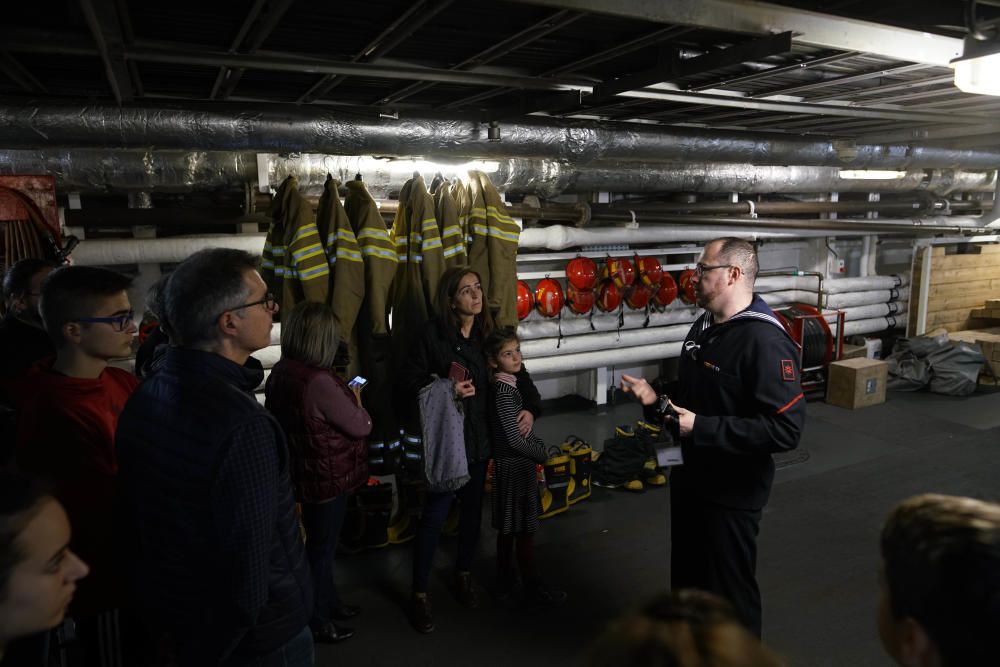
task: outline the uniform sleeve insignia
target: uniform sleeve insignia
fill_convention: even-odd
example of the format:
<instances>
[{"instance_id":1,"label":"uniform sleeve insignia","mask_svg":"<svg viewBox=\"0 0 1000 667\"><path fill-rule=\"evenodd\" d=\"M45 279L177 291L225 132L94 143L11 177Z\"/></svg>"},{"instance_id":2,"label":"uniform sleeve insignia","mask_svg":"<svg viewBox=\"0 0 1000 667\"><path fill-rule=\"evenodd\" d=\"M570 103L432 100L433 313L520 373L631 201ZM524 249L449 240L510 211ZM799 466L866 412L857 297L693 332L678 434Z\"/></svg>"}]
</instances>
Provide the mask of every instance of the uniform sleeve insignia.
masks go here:
<instances>
[{"instance_id":1,"label":"uniform sleeve insignia","mask_svg":"<svg viewBox=\"0 0 1000 667\"><path fill-rule=\"evenodd\" d=\"M795 372L795 368L793 360L781 360L781 371L783 380L788 381L793 381L796 379Z\"/></svg>"}]
</instances>

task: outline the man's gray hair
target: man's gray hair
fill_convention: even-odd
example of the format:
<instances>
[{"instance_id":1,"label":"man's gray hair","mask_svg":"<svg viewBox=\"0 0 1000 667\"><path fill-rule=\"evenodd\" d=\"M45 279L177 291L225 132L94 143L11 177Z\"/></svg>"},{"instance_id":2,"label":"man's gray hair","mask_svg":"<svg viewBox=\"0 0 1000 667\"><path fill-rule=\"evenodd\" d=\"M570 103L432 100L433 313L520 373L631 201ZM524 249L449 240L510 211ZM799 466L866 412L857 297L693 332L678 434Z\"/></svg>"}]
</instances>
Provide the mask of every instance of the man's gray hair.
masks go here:
<instances>
[{"instance_id":1,"label":"man's gray hair","mask_svg":"<svg viewBox=\"0 0 1000 667\"><path fill-rule=\"evenodd\" d=\"M711 241L719 244L718 256L720 260L733 265L739 267L751 286L752 286L759 271L759 265L756 248L751 242L735 237L724 237Z\"/></svg>"},{"instance_id":2,"label":"man's gray hair","mask_svg":"<svg viewBox=\"0 0 1000 667\"><path fill-rule=\"evenodd\" d=\"M161 301L174 343L186 347L202 347L217 342L219 338L217 323L219 316L226 311L240 306L249 297L249 289L244 280L245 272L257 269L257 257L242 250L223 248L210 248L198 252L182 262L169 276L164 288Z\"/></svg>"}]
</instances>

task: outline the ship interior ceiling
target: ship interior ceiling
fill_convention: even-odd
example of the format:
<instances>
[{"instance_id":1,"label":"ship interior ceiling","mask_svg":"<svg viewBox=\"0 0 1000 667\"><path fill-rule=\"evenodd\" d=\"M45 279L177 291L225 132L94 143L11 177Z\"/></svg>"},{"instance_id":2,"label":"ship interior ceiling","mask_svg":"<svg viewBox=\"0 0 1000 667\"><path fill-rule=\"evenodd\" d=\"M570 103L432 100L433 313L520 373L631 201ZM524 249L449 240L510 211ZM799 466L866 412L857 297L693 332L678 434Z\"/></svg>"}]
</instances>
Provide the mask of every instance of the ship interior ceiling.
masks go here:
<instances>
[{"instance_id":1,"label":"ship interior ceiling","mask_svg":"<svg viewBox=\"0 0 1000 667\"><path fill-rule=\"evenodd\" d=\"M148 287L199 248L225 244L261 255L275 210L271 199L288 176L315 207L328 180L364 179L390 231L403 206L399 193L420 174L430 189L435 178L485 174L520 229L510 275L523 286L527 309L516 318L526 360L550 414L538 426L550 446L574 431L599 449L619 420L635 420L639 409L614 388L622 373L675 376L685 336L699 314L691 280L706 242L724 235L754 240L762 269L756 288L799 344L810 420L799 453L780 459L775 497L765 514L761 555L766 642L801 666L884 665L873 626L878 523L899 496L881 482L891 478L902 491L934 490L996 498L995 467L977 463L997 441L1000 392L982 376L969 398L889 391L887 402L855 411L823 402L838 358L888 356L899 339L942 331L987 350L986 367L1000 373L1000 235L1000 94L967 93L956 84L956 63L981 48L1000 54L1000 0L773 0L376 0L348 3L290 0L198 1L46 0L4 4L0 26L0 187L29 176L53 178L52 214L73 263L115 268L136 278L130 296L140 311ZM566 559L565 586L582 588L579 622L528 617L534 627L520 627L499 608L486 615L520 644L517 664L577 664L585 645L609 619L667 585L667 494L614 499L611 491L595 489L594 500L541 528L540 558ZM468 614L442 604L438 635L452 622L463 629L456 654L440 643L421 662L401 611L409 550L391 549L347 559L345 588L373 617L345 653L321 646L316 664L338 664L343 657L372 664L512 664L495 654L470 662L494 638ZM580 256L594 261L595 281L584 289L573 285L567 264ZM259 357L268 373L280 357L280 322ZM543 285L554 280L558 306L543 308ZM14 246L0 235L0 264ZM796 627L803 607L811 627Z\"/></svg>"}]
</instances>

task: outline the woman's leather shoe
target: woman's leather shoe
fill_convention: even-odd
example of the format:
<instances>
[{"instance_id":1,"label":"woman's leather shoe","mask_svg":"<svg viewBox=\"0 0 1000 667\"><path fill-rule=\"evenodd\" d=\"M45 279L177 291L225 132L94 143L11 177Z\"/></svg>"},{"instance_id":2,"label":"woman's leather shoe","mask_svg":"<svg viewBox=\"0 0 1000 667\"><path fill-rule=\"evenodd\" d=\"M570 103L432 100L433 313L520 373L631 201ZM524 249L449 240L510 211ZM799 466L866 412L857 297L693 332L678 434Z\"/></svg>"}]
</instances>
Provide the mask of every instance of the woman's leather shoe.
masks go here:
<instances>
[{"instance_id":1,"label":"woman's leather shoe","mask_svg":"<svg viewBox=\"0 0 1000 667\"><path fill-rule=\"evenodd\" d=\"M323 643L334 644L342 642L352 637L356 634L354 629L342 626L338 626L329 621L321 630L313 631L313 638L316 643Z\"/></svg>"},{"instance_id":2,"label":"woman's leather shoe","mask_svg":"<svg viewBox=\"0 0 1000 667\"><path fill-rule=\"evenodd\" d=\"M414 595L411 600L409 612L409 620L414 629L421 633L425 634L433 632L435 628L433 620L431 605L429 598L425 595L421 596Z\"/></svg>"}]
</instances>

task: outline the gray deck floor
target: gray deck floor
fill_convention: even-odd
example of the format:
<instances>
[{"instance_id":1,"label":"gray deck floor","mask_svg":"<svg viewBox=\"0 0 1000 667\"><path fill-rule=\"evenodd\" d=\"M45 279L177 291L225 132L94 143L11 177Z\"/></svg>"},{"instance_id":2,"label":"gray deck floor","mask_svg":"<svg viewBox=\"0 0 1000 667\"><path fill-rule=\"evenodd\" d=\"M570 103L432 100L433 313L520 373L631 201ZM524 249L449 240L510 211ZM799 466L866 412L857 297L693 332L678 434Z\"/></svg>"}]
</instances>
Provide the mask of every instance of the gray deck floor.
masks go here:
<instances>
[{"instance_id":1,"label":"gray deck floor","mask_svg":"<svg viewBox=\"0 0 1000 667\"><path fill-rule=\"evenodd\" d=\"M880 649L875 628L877 541L882 519L894 502L916 493L930 491L1000 499L1000 393L979 394L964 399L926 394L891 393L886 404L854 412L812 402L802 446L810 455L806 462L781 469L762 525L758 569L764 605L764 640L796 667L856 667L890 665ZM337 564L342 597L365 608L355 624L358 636L339 646L317 646L317 665L560 665L581 664L583 647L608 621L653 594L668 588L668 492L654 488L638 495L596 488L592 498L541 524L536 550L540 566L551 582L569 591L570 603L554 611L499 608L487 597L481 610L467 611L454 602L447 584L453 556L453 541L442 541L432 585L437 631L425 637L409 629L403 608L409 589L411 559L409 544L343 558ZM542 417L536 429L548 443L558 444L569 432L600 443L616 424L636 420L640 411L628 403L597 414L588 411ZM476 574L483 585L492 582L495 535L486 520Z\"/></svg>"}]
</instances>

